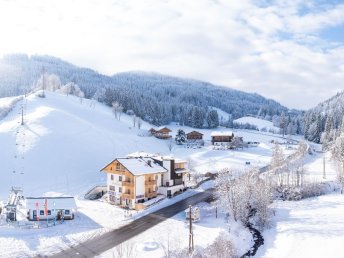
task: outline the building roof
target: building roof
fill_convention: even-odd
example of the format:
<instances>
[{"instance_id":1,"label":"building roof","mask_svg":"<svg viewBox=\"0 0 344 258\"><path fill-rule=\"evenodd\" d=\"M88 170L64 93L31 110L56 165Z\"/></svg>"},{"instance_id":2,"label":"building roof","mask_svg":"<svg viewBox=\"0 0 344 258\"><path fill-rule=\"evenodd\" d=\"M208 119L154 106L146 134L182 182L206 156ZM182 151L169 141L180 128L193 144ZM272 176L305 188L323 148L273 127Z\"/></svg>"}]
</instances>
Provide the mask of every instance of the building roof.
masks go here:
<instances>
[{"instance_id":1,"label":"building roof","mask_svg":"<svg viewBox=\"0 0 344 258\"><path fill-rule=\"evenodd\" d=\"M232 131L215 131L211 133L211 136L230 136L234 135Z\"/></svg>"},{"instance_id":2,"label":"building roof","mask_svg":"<svg viewBox=\"0 0 344 258\"><path fill-rule=\"evenodd\" d=\"M203 134L197 131L193 131L186 134L187 135L194 133L198 134L203 135Z\"/></svg>"},{"instance_id":3,"label":"building roof","mask_svg":"<svg viewBox=\"0 0 344 258\"><path fill-rule=\"evenodd\" d=\"M162 126L156 129L158 130L155 131L160 131L164 129L169 130L167 131L171 132L173 131L168 128L164 126Z\"/></svg>"},{"instance_id":4,"label":"building roof","mask_svg":"<svg viewBox=\"0 0 344 258\"><path fill-rule=\"evenodd\" d=\"M37 204L38 202L38 207L41 211L42 210L44 209L45 201L47 200L49 210L56 209L75 209L77 208L74 197L27 197L25 201L25 207L28 209L37 209Z\"/></svg>"},{"instance_id":5,"label":"building roof","mask_svg":"<svg viewBox=\"0 0 344 258\"><path fill-rule=\"evenodd\" d=\"M154 159L146 157L141 157L137 158L118 158L117 161L119 162L128 170L134 175L141 175L150 174L163 173L167 172L167 170L154 161Z\"/></svg>"}]
</instances>

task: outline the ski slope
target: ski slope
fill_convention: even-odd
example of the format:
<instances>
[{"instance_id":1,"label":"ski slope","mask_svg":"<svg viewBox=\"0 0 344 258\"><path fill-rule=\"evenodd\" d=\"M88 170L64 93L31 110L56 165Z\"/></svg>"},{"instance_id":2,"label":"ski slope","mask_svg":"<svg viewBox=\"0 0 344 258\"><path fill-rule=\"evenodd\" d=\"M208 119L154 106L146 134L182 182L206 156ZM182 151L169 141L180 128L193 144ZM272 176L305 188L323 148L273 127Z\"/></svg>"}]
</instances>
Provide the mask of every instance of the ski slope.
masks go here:
<instances>
[{"instance_id":1,"label":"ski slope","mask_svg":"<svg viewBox=\"0 0 344 258\"><path fill-rule=\"evenodd\" d=\"M133 152L142 151L170 155L189 160L194 168L200 172L214 172L225 167L242 166L247 161L251 161L254 165L263 166L269 162L271 154L270 141L275 137L268 135L260 135L244 131L235 132L236 135L244 136L244 140L261 142L260 147L234 151L213 150L210 144L210 135L213 130L201 129L207 146L197 149L174 146L171 152L168 147L167 141L141 135L153 126L143 122L141 130L133 127L131 117L123 114L120 121L115 119L110 108L94 101L55 93L47 92L47 98L40 98L35 95L31 95L26 99L18 103L14 108L0 123L0 162L1 166L0 181L0 200L6 199L11 186L23 186L24 196L55 195L66 195L81 196L92 186L105 183L105 176L98 171L116 157L122 157ZM187 133L195 129L173 125L169 125L174 136L179 128L183 128ZM21 125L21 103L24 107L24 125ZM220 128L215 130L224 130Z\"/></svg>"},{"instance_id":2,"label":"ski slope","mask_svg":"<svg viewBox=\"0 0 344 258\"><path fill-rule=\"evenodd\" d=\"M247 116L234 120L235 123L242 124L246 124L246 123L257 126L258 129L260 130L264 128L268 131L271 130L275 132L279 132L280 130L281 129L275 126L274 127L273 122L258 118L254 117Z\"/></svg>"}]
</instances>

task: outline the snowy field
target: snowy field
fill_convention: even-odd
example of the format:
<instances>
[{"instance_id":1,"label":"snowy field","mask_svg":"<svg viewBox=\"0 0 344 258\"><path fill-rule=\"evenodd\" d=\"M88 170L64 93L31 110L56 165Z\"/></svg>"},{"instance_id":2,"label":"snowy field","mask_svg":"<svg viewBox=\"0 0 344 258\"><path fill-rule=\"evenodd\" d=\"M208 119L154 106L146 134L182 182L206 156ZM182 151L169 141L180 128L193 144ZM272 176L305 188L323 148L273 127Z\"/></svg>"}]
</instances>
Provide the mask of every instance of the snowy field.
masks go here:
<instances>
[{"instance_id":1,"label":"snowy field","mask_svg":"<svg viewBox=\"0 0 344 258\"><path fill-rule=\"evenodd\" d=\"M295 202L289 201L284 202L282 201L276 203L276 216L274 219L274 224L270 230L265 231L264 235L265 241L265 245L258 250L256 257L277 258L297 258L301 257L306 258L339 257L343 257L343 253L342 249L344 241L344 196L337 193L317 197Z\"/></svg>"},{"instance_id":2,"label":"snowy field","mask_svg":"<svg viewBox=\"0 0 344 258\"><path fill-rule=\"evenodd\" d=\"M249 116L247 116L234 120L233 122L240 124L246 124L246 123L257 126L258 129L260 130L264 128L268 131L271 130L277 132L281 131L279 130L281 129L273 125L274 124L270 121Z\"/></svg>"}]
</instances>

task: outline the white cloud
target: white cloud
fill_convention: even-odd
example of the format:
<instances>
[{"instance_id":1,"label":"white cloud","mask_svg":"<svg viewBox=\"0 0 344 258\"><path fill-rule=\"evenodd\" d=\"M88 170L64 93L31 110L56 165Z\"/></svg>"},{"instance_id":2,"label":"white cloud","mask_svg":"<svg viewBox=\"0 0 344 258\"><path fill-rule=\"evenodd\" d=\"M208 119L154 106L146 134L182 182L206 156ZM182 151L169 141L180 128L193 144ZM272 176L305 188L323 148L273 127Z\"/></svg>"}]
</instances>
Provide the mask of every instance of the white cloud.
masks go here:
<instances>
[{"instance_id":1,"label":"white cloud","mask_svg":"<svg viewBox=\"0 0 344 258\"><path fill-rule=\"evenodd\" d=\"M154 71L174 75L204 80L251 92L256 92L279 101L291 107L308 108L329 97L340 89L344 78L343 63L344 50L341 44L322 39L318 35L321 30L344 23L344 5L318 4L314 1L295 0L266 1L256 1L200 0L196 1L174 0L129 0L123 1L97 0L42 0L26 1L22 0L6 1L0 0L0 54L20 52L55 55L78 65L92 68L107 74L131 70Z\"/></svg>"}]
</instances>

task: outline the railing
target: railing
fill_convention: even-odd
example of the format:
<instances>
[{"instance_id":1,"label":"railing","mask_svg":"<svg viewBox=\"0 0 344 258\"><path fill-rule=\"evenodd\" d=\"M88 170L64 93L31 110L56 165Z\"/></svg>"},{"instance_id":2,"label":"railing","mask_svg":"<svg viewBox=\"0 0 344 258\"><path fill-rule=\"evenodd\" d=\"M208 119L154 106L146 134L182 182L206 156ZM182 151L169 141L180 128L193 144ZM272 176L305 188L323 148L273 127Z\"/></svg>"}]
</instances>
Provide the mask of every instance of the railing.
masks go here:
<instances>
[{"instance_id":1,"label":"railing","mask_svg":"<svg viewBox=\"0 0 344 258\"><path fill-rule=\"evenodd\" d=\"M134 194L132 193L122 193L122 195L121 195L123 199L134 199Z\"/></svg>"},{"instance_id":2,"label":"railing","mask_svg":"<svg viewBox=\"0 0 344 258\"><path fill-rule=\"evenodd\" d=\"M132 187L134 185L133 181L122 181L122 186L127 187Z\"/></svg>"},{"instance_id":3,"label":"railing","mask_svg":"<svg viewBox=\"0 0 344 258\"><path fill-rule=\"evenodd\" d=\"M156 185L157 180L156 182L156 180L151 180L149 181L145 181L145 185Z\"/></svg>"},{"instance_id":4,"label":"railing","mask_svg":"<svg viewBox=\"0 0 344 258\"><path fill-rule=\"evenodd\" d=\"M146 192L145 195L145 197L150 198L156 197L157 196L157 192L149 192L151 193Z\"/></svg>"}]
</instances>

